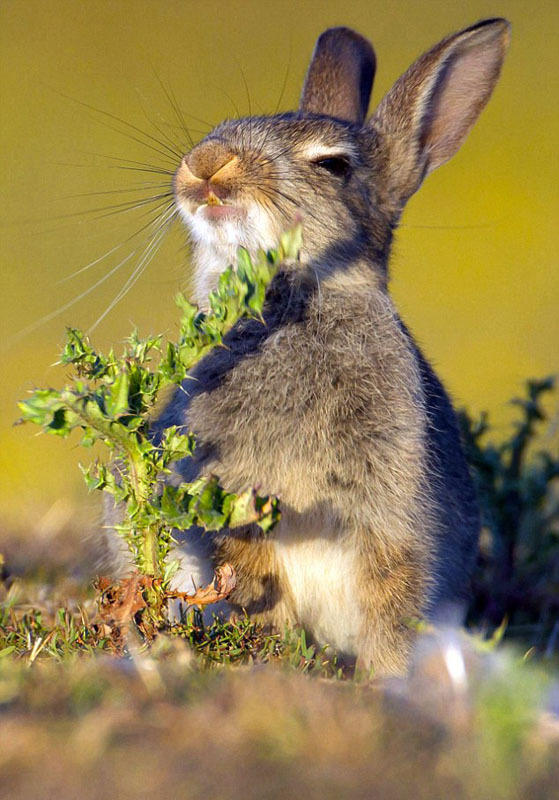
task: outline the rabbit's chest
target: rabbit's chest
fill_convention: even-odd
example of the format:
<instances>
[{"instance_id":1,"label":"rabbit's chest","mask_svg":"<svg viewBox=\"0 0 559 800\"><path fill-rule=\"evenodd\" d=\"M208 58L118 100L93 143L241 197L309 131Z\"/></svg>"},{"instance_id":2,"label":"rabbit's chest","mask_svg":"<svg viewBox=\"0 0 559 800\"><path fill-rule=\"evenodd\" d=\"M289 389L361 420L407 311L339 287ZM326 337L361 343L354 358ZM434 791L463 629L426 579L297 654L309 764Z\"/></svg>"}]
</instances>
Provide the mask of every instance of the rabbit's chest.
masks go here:
<instances>
[{"instance_id":1,"label":"rabbit's chest","mask_svg":"<svg viewBox=\"0 0 559 800\"><path fill-rule=\"evenodd\" d=\"M228 360L217 361L211 371L205 372L187 411L188 425L202 444L208 463L200 465L202 472L209 467L218 473L227 489L238 490L256 482L266 492L285 492L287 477L300 460L308 460L308 448L313 447L318 436L326 411L317 361L305 348L300 336L292 333L286 342L281 333L269 340L261 351L237 357L231 352Z\"/></svg>"}]
</instances>

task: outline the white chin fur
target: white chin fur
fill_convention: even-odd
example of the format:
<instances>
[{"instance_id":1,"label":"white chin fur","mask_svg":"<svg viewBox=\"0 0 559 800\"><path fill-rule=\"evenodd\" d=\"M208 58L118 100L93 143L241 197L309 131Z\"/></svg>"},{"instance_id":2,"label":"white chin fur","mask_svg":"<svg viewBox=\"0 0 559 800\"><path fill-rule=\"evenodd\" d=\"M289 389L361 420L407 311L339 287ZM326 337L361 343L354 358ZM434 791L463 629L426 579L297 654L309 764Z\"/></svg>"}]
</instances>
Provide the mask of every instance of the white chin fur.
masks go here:
<instances>
[{"instance_id":1,"label":"white chin fur","mask_svg":"<svg viewBox=\"0 0 559 800\"><path fill-rule=\"evenodd\" d=\"M230 265L236 263L238 248L242 246L253 254L259 249L269 249L275 246L280 233L265 210L253 203L241 219L207 220L199 208L195 215L181 205L179 209L192 237L193 245L194 287L194 299L201 308L206 307L208 294L216 287L219 275Z\"/></svg>"}]
</instances>

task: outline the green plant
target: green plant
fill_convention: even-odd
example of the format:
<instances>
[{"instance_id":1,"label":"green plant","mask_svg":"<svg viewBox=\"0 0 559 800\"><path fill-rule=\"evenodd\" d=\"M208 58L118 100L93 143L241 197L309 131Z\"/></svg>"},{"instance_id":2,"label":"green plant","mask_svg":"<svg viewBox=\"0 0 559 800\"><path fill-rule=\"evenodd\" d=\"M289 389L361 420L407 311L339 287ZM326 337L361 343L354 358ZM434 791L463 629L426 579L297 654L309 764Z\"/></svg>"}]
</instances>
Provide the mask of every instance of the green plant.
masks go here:
<instances>
[{"instance_id":1,"label":"green plant","mask_svg":"<svg viewBox=\"0 0 559 800\"><path fill-rule=\"evenodd\" d=\"M171 462L192 455L196 444L193 435L174 426L165 429L159 441L154 442L150 432L150 416L162 390L171 384L181 384L192 367L213 348L221 345L228 331L243 317L261 318L266 289L281 262L298 257L301 235L299 226L282 236L278 249L259 253L253 261L247 251L239 249L237 266L228 268L220 277L218 287L209 297L209 312L201 311L181 295L176 299L182 313L178 341L163 343L161 336L141 339L134 332L121 356L111 351L106 356L93 348L86 336L76 329L69 329L60 363L74 368L74 380L62 389L37 389L21 404L22 421L36 423L50 434L66 437L76 429L82 432L81 444L87 448L100 441L110 450L110 463L98 461L83 470L88 488L109 492L125 509L122 522L115 527L128 544L138 571L146 579L138 585L156 627L163 621L166 592L178 563L168 561L173 529L185 530L195 525L211 530L256 522L265 531L280 517L276 498L258 496L252 489L239 496L225 492L215 476L205 476L191 483L163 484L161 477L171 472Z\"/></svg>"},{"instance_id":2,"label":"green plant","mask_svg":"<svg viewBox=\"0 0 559 800\"><path fill-rule=\"evenodd\" d=\"M543 399L556 386L553 378L526 381L526 397L516 398L511 402L520 409L520 418L514 423L512 433L498 445L491 441L492 429L486 413L474 421L463 411L461 415L461 427L482 510L482 532L477 570L474 579L474 598L470 612L470 622L477 625L498 626L505 620L508 626L508 635L517 635L534 646L554 650L553 642L559 635L559 455L551 445L544 451L537 451L538 441L547 418Z\"/></svg>"}]
</instances>

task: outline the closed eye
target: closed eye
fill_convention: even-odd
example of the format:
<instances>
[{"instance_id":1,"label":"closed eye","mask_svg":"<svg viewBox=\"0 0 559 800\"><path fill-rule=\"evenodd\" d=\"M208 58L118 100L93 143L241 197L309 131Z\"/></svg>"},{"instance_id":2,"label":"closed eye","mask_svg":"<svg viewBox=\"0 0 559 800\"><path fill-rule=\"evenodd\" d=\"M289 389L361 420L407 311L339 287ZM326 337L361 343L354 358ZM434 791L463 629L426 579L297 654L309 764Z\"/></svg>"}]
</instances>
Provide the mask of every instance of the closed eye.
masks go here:
<instances>
[{"instance_id":1,"label":"closed eye","mask_svg":"<svg viewBox=\"0 0 559 800\"><path fill-rule=\"evenodd\" d=\"M340 155L335 155L316 159L312 162L320 168L325 170L334 175L347 178L351 172L351 165L349 160L347 157Z\"/></svg>"}]
</instances>

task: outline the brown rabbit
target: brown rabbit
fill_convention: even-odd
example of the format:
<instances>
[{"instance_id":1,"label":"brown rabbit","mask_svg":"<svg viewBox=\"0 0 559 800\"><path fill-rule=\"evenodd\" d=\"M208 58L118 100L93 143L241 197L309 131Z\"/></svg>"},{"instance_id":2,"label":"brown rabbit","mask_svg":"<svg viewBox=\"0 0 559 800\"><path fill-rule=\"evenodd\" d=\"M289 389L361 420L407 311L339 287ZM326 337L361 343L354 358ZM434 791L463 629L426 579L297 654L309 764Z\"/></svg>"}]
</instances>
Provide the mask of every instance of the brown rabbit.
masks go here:
<instances>
[{"instance_id":1,"label":"brown rabbit","mask_svg":"<svg viewBox=\"0 0 559 800\"><path fill-rule=\"evenodd\" d=\"M478 511L451 404L435 374L397 314L387 290L387 267L393 233L408 198L418 189L425 176L455 154L489 98L499 75L509 38L509 24L503 19L487 19L445 39L417 60L387 94L369 120L366 116L375 67L374 51L366 40L348 28L332 28L318 38L297 112L223 122L185 156L175 175L176 202L191 235L197 300L202 306L224 268L235 261L239 244L251 250L274 247L282 231L298 217L303 221L303 248L297 263L285 263L268 290L264 323L243 320L227 335L226 347L215 350L201 361L157 421L156 430L178 423L195 432L198 442L195 457L176 464L178 476L187 481L202 473L216 473L227 491L240 491L251 485L280 496L283 517L268 537L255 527L204 535L190 530L181 542L182 566L176 583L186 590L211 578L213 563L232 562L239 580L229 604L280 630L286 623L302 625L314 639L385 674L405 671L413 639L410 619L467 600L479 529Z\"/></svg>"}]
</instances>

